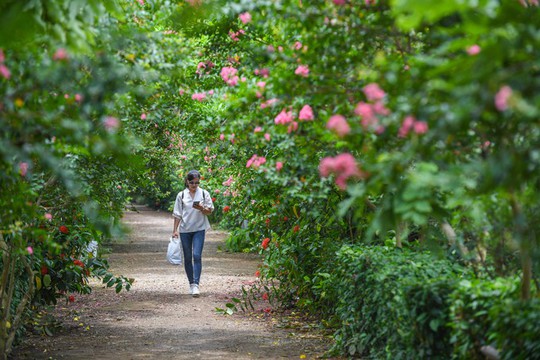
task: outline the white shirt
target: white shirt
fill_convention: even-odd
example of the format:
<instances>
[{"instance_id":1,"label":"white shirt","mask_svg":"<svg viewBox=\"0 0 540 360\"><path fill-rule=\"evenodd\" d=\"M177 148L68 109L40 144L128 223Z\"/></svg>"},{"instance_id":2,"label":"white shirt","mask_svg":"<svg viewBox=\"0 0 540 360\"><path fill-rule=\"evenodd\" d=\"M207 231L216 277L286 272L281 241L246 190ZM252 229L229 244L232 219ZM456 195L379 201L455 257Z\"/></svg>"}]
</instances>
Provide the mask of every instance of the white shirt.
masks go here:
<instances>
[{"instance_id":1,"label":"white shirt","mask_svg":"<svg viewBox=\"0 0 540 360\"><path fill-rule=\"evenodd\" d=\"M210 210L214 211L214 206L210 194L205 190L198 187L193 198L190 193L188 188L178 193L173 210L173 217L180 219L179 233L186 233L210 229L210 223L206 215L205 215L199 210L193 208L193 201L200 201L200 205Z\"/></svg>"}]
</instances>

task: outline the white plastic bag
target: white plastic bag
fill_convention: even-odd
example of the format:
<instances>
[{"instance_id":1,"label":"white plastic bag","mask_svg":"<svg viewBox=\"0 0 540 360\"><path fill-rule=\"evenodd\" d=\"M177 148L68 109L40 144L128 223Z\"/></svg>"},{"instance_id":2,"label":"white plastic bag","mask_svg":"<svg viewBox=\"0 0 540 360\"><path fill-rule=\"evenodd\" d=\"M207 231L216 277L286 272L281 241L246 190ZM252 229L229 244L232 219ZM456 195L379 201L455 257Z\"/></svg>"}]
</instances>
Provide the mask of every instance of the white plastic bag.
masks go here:
<instances>
[{"instance_id":1,"label":"white plastic bag","mask_svg":"<svg viewBox=\"0 0 540 360\"><path fill-rule=\"evenodd\" d=\"M182 249L181 242L179 237L171 237L168 245L167 256L167 260L172 264L176 265L180 265L182 262Z\"/></svg>"}]
</instances>

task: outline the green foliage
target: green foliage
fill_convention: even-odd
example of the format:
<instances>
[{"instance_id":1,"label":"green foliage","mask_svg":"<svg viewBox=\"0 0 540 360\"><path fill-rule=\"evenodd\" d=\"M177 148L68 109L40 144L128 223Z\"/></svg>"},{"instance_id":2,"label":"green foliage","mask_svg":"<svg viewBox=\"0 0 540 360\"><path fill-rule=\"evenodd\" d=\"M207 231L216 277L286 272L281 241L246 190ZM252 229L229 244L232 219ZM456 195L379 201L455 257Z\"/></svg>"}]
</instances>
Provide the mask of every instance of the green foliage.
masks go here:
<instances>
[{"instance_id":1,"label":"green foliage","mask_svg":"<svg viewBox=\"0 0 540 360\"><path fill-rule=\"evenodd\" d=\"M447 253L478 274L511 277L522 274L522 298L531 297L530 276L538 275L540 252L538 234L539 192L539 48L538 10L533 1L481 1L473 4L444 0L435 8L423 0L368 1L352 0L340 5L333 1L213 1L176 3L168 1L6 1L0 5L0 206L2 254L16 261L17 303L23 303L33 275L42 283L34 300L50 304L65 291L87 292L85 269L117 289L130 286L129 280L108 273L103 259L86 257L87 244L122 233L119 221L125 203L133 198L170 211L187 171L198 168L203 175L203 186L217 201L212 221L231 232L227 248L237 251L260 251L263 277L280 285L269 290L276 305L297 306L334 320L343 314L352 323L360 315L379 332L358 328L338 330L338 348L350 353L372 352L380 356L409 357L413 348L429 358L454 347L456 354L471 354L479 349L466 341L478 342L480 330L456 335L456 343L435 340L448 338L448 297L456 285L452 266L442 260L433 260L418 250L428 248L439 254ZM351 131L341 135L326 126L333 115L343 115ZM327 175L322 164L347 153L356 163L341 164ZM338 275L359 270L334 258L339 249L341 258L357 265L370 276L360 280ZM489 341L510 354L517 354L504 339L493 334ZM499 318L489 318L482 326L498 333L505 327ZM311 106L313 118L299 119L305 105ZM533 301L522 317L535 320ZM373 97L365 87L376 85L383 93ZM504 292L512 309L517 292ZM23 271L25 258L31 262L32 276ZM371 268L366 259L375 259L383 270ZM227 79L222 69L236 72L237 79ZM535 341L523 340L522 347L533 350ZM403 254L379 246L405 247ZM339 303L341 290L352 306ZM298 72L300 64L310 70L304 75ZM68 228L70 233L59 232L60 225ZM42 275L42 264L51 272Z\"/></svg>"},{"instance_id":2,"label":"green foliage","mask_svg":"<svg viewBox=\"0 0 540 360\"><path fill-rule=\"evenodd\" d=\"M516 299L519 289L519 279L510 279L499 278L489 281L480 279L472 281L466 280L461 281L455 291L451 296L451 341L454 347L454 357L461 359L482 359L486 357L480 352L482 346L490 345L499 350L502 359L526 359L535 358L540 344L538 340L538 318L540 311L538 299L527 302Z\"/></svg>"},{"instance_id":3,"label":"green foliage","mask_svg":"<svg viewBox=\"0 0 540 360\"><path fill-rule=\"evenodd\" d=\"M456 285L454 280L464 275L464 269L444 259L434 259L433 255L412 250L402 250L385 247L353 247L345 246L337 253L336 270L326 281L323 288L330 302L335 302L335 314L337 329L335 334L336 342L333 351L370 358L408 359L417 357L438 358L447 358L449 346L449 329L447 325L449 317L449 307L448 294L452 292Z\"/></svg>"}]
</instances>

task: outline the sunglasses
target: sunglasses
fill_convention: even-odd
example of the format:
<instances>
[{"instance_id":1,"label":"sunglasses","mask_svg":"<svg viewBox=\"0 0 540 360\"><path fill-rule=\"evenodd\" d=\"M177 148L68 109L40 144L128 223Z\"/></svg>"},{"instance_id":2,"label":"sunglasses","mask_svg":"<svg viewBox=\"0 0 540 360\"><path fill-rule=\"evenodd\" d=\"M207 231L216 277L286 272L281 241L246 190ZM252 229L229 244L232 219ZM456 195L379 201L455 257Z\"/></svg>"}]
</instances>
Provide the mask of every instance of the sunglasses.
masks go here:
<instances>
[{"instance_id":1,"label":"sunglasses","mask_svg":"<svg viewBox=\"0 0 540 360\"><path fill-rule=\"evenodd\" d=\"M189 181L187 182L191 185L198 185L201 183L197 181L198 182L193 181Z\"/></svg>"}]
</instances>

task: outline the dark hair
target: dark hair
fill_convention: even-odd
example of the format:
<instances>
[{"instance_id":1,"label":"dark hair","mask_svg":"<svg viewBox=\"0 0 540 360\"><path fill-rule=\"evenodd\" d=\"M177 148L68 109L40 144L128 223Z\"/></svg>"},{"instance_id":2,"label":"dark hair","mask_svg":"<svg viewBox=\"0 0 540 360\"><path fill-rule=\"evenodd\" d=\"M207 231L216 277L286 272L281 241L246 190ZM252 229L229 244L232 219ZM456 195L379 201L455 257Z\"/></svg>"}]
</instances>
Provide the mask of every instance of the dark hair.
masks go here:
<instances>
[{"instance_id":1,"label":"dark hair","mask_svg":"<svg viewBox=\"0 0 540 360\"><path fill-rule=\"evenodd\" d=\"M199 171L195 170L192 170L188 172L185 179L185 186L188 187L188 182L193 180L196 179L200 179L201 177L201 175Z\"/></svg>"}]
</instances>

